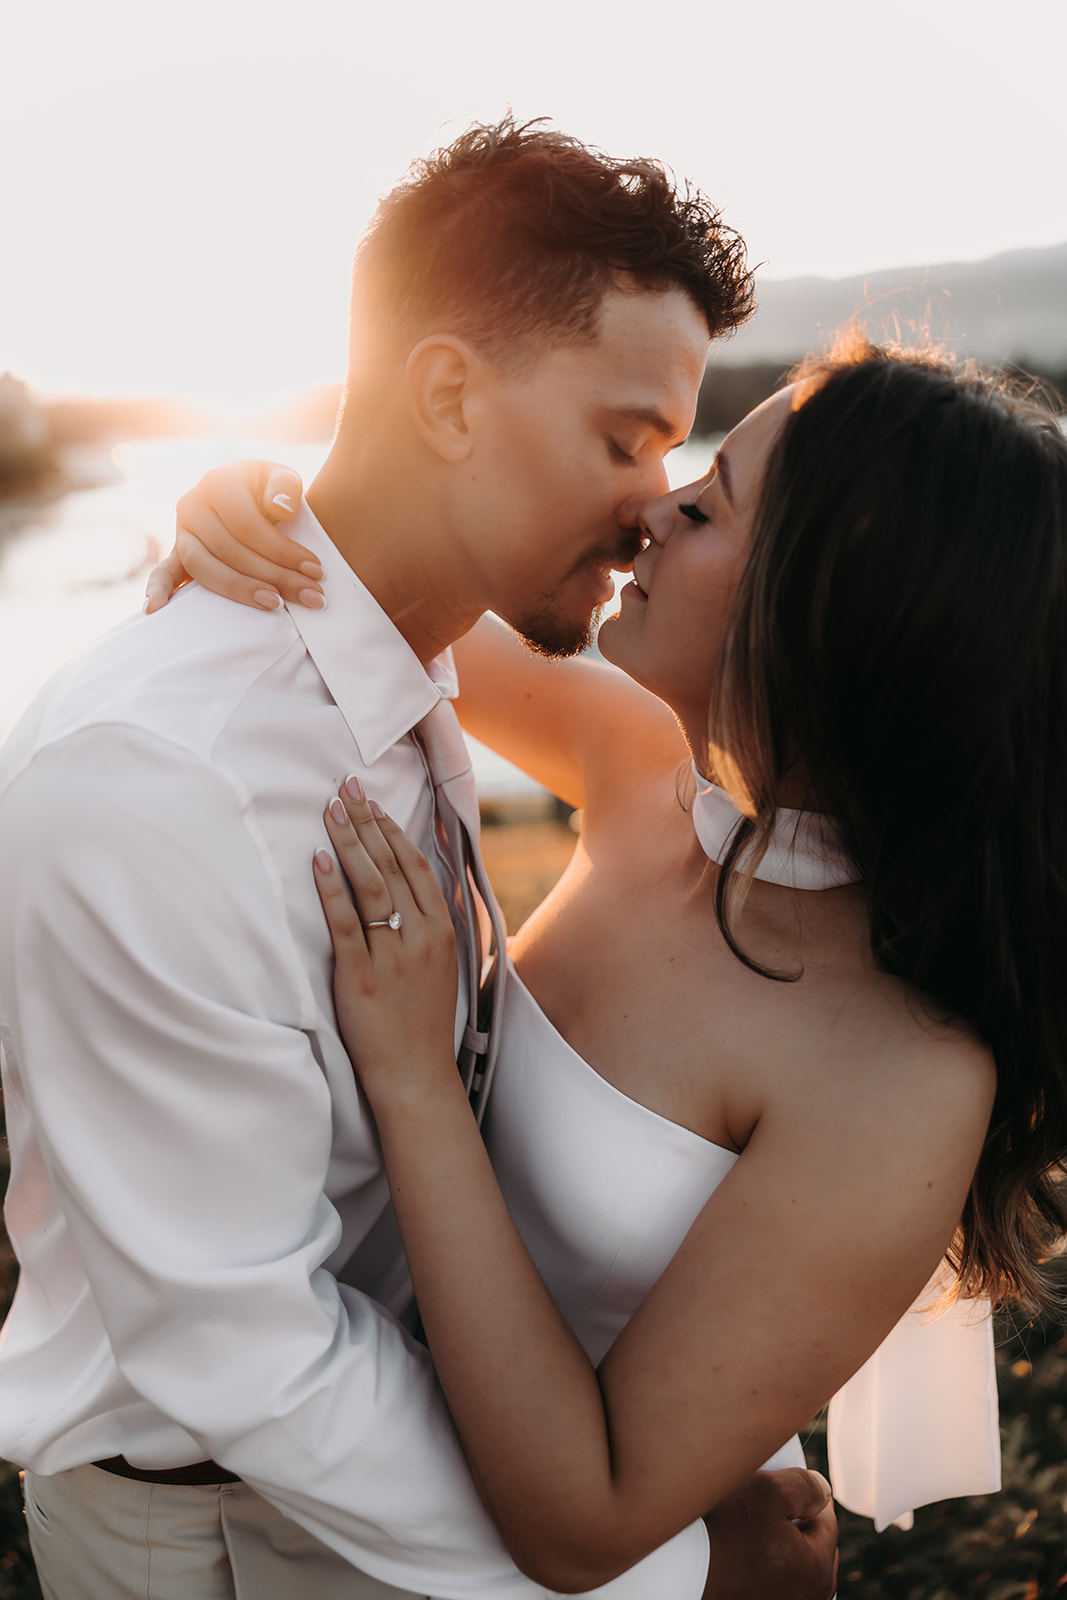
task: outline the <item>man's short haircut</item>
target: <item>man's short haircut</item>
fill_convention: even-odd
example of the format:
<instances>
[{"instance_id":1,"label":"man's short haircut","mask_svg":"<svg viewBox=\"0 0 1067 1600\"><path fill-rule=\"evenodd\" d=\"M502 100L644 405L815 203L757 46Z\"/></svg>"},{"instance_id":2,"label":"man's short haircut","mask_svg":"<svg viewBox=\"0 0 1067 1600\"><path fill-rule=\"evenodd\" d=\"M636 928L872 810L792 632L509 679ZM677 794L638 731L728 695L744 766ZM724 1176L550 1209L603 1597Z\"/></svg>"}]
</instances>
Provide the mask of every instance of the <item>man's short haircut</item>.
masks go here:
<instances>
[{"instance_id":1,"label":"man's short haircut","mask_svg":"<svg viewBox=\"0 0 1067 1600\"><path fill-rule=\"evenodd\" d=\"M647 290L683 289L703 315L714 338L742 324L754 307L744 242L701 193L677 185L661 164L651 160L615 160L538 121L518 126L510 116L494 126L473 125L450 146L414 163L405 179L383 199L357 251L353 277L353 354L371 342L380 356L400 358L429 333L453 333L502 369L521 369L548 349L595 339L604 292L627 278Z\"/></svg>"}]
</instances>

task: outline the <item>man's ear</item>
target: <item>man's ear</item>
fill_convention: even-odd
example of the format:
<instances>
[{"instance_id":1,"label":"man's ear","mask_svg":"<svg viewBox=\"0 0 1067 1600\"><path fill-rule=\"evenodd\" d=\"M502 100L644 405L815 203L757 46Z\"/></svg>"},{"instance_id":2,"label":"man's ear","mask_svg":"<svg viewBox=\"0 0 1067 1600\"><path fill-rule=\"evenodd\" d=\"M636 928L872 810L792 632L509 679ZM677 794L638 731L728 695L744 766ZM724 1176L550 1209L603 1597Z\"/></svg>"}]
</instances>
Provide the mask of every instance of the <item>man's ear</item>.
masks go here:
<instances>
[{"instance_id":1,"label":"man's ear","mask_svg":"<svg viewBox=\"0 0 1067 1600\"><path fill-rule=\"evenodd\" d=\"M467 459L474 445L473 428L480 409L478 401L486 374L485 362L463 341L448 335L432 335L421 341L411 352L406 363L405 378L409 411L413 425L425 444L445 462L457 463Z\"/></svg>"}]
</instances>

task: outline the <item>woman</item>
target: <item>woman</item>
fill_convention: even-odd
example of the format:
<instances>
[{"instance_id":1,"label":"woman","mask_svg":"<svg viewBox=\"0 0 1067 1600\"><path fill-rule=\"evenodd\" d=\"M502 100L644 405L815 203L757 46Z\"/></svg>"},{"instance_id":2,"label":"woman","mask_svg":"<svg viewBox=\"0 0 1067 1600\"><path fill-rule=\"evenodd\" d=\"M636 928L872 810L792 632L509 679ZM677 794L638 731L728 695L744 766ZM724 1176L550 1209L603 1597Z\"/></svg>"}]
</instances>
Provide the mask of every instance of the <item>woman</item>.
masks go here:
<instances>
[{"instance_id":1,"label":"woman","mask_svg":"<svg viewBox=\"0 0 1067 1600\"><path fill-rule=\"evenodd\" d=\"M458 649L465 725L586 813L571 867L514 941L504 1052L486 1126L495 1178L454 1072L450 1036L455 977L448 916L420 856L392 823L352 796L325 823L356 903L326 851L314 868L337 951L336 1001L379 1131L428 1340L475 1477L518 1562L556 1589L600 1584L691 1524L777 1450L880 1344L947 1255L957 1295L1049 1303L1042 1249L1065 1219L1049 1174L1067 1150L1067 1002L1057 957L1067 946L1067 651L1067 446L1053 419L973 373L852 343L754 412L729 436L707 478L646 508L647 544L599 645L641 688L587 662L534 662L496 624L482 623ZM398 909L403 929L365 929Z\"/></svg>"}]
</instances>

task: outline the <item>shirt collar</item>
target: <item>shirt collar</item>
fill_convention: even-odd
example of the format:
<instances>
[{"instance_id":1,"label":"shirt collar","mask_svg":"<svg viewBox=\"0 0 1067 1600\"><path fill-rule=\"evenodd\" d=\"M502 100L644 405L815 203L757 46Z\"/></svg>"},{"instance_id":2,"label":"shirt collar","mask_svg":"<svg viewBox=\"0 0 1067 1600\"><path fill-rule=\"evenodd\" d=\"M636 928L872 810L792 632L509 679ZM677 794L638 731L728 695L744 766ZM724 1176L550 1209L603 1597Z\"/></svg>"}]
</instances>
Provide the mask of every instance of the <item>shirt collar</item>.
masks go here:
<instances>
[{"instance_id":1,"label":"shirt collar","mask_svg":"<svg viewBox=\"0 0 1067 1600\"><path fill-rule=\"evenodd\" d=\"M456 698L458 683L451 648L424 667L396 627L329 538L304 501L294 519L285 529L286 534L312 551L323 567L324 610L292 605L287 609L310 655L350 729L365 765L372 765L431 711L441 698Z\"/></svg>"}]
</instances>

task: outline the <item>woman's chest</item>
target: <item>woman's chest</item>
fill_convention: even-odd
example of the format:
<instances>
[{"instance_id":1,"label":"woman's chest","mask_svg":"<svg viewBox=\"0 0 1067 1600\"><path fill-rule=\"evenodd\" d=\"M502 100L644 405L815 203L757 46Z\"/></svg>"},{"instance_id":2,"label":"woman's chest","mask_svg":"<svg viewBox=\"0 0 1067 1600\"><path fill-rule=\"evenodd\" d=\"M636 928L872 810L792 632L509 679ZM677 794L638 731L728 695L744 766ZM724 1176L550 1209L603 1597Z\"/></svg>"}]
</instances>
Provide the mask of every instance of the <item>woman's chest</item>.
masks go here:
<instances>
[{"instance_id":1,"label":"woman's chest","mask_svg":"<svg viewBox=\"0 0 1067 1600\"><path fill-rule=\"evenodd\" d=\"M752 1006L748 973L724 947L707 904L695 905L667 862L627 860L625 852L605 850L584 859L577 857L568 878L513 942L513 957L525 983L569 1045L610 1085L643 1106L716 1144L740 1149L751 1123L743 1087L753 1080L748 1065L758 1048L759 1020Z\"/></svg>"},{"instance_id":2,"label":"woman's chest","mask_svg":"<svg viewBox=\"0 0 1067 1600\"><path fill-rule=\"evenodd\" d=\"M579 1057L548 1020L519 980L513 976L505 1000L504 1041L483 1132L510 1213L545 1283L593 1361L598 1361L667 1265L693 1221L737 1158L621 1093Z\"/></svg>"}]
</instances>

